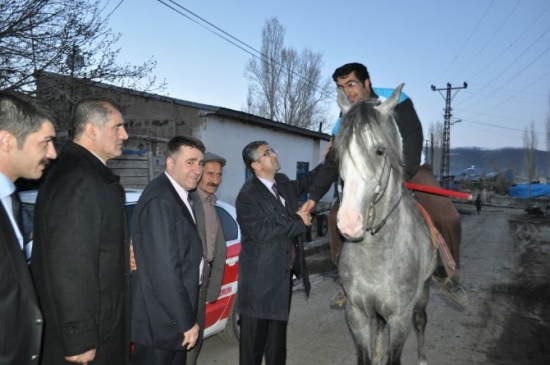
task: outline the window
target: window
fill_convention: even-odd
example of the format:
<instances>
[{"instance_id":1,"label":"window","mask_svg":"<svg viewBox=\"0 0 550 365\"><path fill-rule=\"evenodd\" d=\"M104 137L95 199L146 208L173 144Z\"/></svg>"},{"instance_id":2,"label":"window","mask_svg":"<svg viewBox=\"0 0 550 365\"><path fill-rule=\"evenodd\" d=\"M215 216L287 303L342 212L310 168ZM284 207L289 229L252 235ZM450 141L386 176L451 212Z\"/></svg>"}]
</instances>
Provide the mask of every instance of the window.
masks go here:
<instances>
[{"instance_id":1,"label":"window","mask_svg":"<svg viewBox=\"0 0 550 365\"><path fill-rule=\"evenodd\" d=\"M226 241L230 241L238 239L238 228L237 224L230 214L226 210L219 206L215 206L221 223L224 236Z\"/></svg>"}]
</instances>

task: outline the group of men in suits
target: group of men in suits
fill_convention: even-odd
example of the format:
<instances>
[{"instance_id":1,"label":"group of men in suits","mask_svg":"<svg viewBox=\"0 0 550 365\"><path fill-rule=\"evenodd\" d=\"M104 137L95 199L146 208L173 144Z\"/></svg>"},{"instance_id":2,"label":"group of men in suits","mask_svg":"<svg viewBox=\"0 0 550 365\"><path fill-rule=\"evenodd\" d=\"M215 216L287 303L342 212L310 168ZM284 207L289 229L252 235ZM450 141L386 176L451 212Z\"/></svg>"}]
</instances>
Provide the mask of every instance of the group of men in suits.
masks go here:
<instances>
[{"instance_id":1,"label":"group of men in suits","mask_svg":"<svg viewBox=\"0 0 550 365\"><path fill-rule=\"evenodd\" d=\"M208 152L204 158L204 144L190 137L176 136L168 143L165 172L150 183L139 200L132 223L137 270L130 272L130 242L125 210L125 192L118 179L106 165L107 160L121 155L124 141L128 138L120 109L113 100L90 98L77 102L73 113L74 139L64 145L58 158L40 186L35 207L33 259L25 252L25 236L20 221L15 183L18 178L39 179L50 160L56 159L54 117L36 101L19 94L0 92L0 277L0 365L40 364L130 364L131 341L136 344L131 364L185 364L188 350L195 347L187 363L194 364L198 353L197 341L202 338L206 301L215 301L219 293L225 260L225 239L214 207L216 191L220 183L225 159ZM202 187L193 192L202 176L204 163L206 168ZM130 275L134 291L130 293Z\"/></svg>"},{"instance_id":2,"label":"group of men in suits","mask_svg":"<svg viewBox=\"0 0 550 365\"><path fill-rule=\"evenodd\" d=\"M89 98L77 103L73 113L74 139L63 146L60 155L40 186L35 208L34 244L30 269L18 213L11 208L17 201L14 182L19 178L39 179L49 161L58 157L53 144L55 136L53 117L35 101L16 94L0 93L0 273L3 279L0 283L0 364L129 364L131 343L135 345L131 364L195 364L202 340L206 303L216 300L221 286L226 253L225 239L215 208L215 194L221 182L225 158L206 152L202 142L191 137L177 136L169 141L166 154L166 171L151 181L142 194L134 211L131 226L136 270L130 271L130 243L125 212L125 192L118 179L106 165L107 161L120 155L127 137L121 111L113 100ZM303 278L306 294L310 289L301 237L311 223L310 215L298 211L297 197L307 192L315 172L293 182L281 174L276 152L264 140L248 144L242 152L245 164L255 176L243 186L237 201L238 220L243 233L239 281L239 308L242 329L241 364L260 364L264 353L268 364L283 364L286 359L286 325L289 313L293 273Z\"/></svg>"},{"instance_id":3,"label":"group of men in suits","mask_svg":"<svg viewBox=\"0 0 550 365\"><path fill-rule=\"evenodd\" d=\"M0 173L2 204L0 211L0 272L3 279L0 285L0 365L39 364L128 364L130 359L129 316L129 243L125 215L125 193L116 176L105 165L106 161L121 154L123 142L128 138L120 109L111 100L90 98L77 103L73 113L74 139L64 145L58 158L40 186L35 207L32 257L23 250L25 238L18 218L20 213L12 209L12 203L17 201L14 183L18 178L39 179L49 161L58 157L53 144L55 133L52 115L35 100L19 94L1 92L0 97Z\"/></svg>"}]
</instances>

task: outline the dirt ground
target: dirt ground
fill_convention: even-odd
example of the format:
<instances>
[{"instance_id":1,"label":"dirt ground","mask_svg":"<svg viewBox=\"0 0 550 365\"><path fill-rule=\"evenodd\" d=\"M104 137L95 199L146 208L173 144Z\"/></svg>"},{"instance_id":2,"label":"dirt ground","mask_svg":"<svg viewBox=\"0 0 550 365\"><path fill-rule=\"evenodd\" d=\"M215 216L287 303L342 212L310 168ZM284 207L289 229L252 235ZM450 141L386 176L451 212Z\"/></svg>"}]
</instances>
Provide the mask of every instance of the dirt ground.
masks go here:
<instances>
[{"instance_id":1,"label":"dirt ground","mask_svg":"<svg viewBox=\"0 0 550 365\"><path fill-rule=\"evenodd\" d=\"M469 295L470 303L466 308L459 308L447 301L433 284L428 309L428 323L426 331L426 349L429 365L456 364L541 365L550 363L550 218L540 219L530 218L520 209L484 206L480 215L476 214L474 204L457 204L461 216L463 231L460 278ZM330 310L329 305L330 297L338 290L337 270L330 260L327 244L319 244L307 249L308 264L311 273L312 289L308 301L299 286L295 287L288 333L288 365L317 364L356 364L355 349L345 322L344 311ZM216 336L205 341L198 364L238 364L238 347L225 343ZM416 338L412 330L403 351L402 364L416 364Z\"/></svg>"}]
</instances>

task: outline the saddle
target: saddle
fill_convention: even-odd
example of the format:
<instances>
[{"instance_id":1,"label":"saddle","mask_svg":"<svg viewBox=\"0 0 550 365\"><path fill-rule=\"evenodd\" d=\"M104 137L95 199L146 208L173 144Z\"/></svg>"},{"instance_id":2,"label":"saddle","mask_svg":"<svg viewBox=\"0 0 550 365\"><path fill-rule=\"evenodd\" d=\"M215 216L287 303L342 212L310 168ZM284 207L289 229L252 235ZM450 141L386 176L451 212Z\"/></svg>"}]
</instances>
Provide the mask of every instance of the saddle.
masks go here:
<instances>
[{"instance_id":1,"label":"saddle","mask_svg":"<svg viewBox=\"0 0 550 365\"><path fill-rule=\"evenodd\" d=\"M430 232L432 247L438 252L444 267L447 274L447 278L450 279L455 277L457 273L456 264L444 239L440 233L435 226L431 218L428 213L425 209L420 203L416 202L418 208L422 214L426 222Z\"/></svg>"}]
</instances>

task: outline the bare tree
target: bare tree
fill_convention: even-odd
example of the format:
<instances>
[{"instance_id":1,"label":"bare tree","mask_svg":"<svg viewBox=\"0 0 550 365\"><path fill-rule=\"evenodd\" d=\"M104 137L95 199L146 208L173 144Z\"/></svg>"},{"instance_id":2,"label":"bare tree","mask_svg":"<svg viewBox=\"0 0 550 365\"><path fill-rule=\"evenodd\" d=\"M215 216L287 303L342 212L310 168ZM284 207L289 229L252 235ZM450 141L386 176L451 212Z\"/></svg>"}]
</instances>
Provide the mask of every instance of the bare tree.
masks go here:
<instances>
[{"instance_id":1,"label":"bare tree","mask_svg":"<svg viewBox=\"0 0 550 365\"><path fill-rule=\"evenodd\" d=\"M108 17L103 16L100 1L78 0L1 0L0 5L0 89L13 89L31 93L36 90L35 79L36 74L50 73L71 76L89 81L101 81L119 86L144 90L163 90L165 83L158 84L151 74L157 63L151 59L139 65L121 64L116 61L120 50L115 46L121 34L113 34L108 26Z\"/></svg>"},{"instance_id":2,"label":"bare tree","mask_svg":"<svg viewBox=\"0 0 550 365\"><path fill-rule=\"evenodd\" d=\"M523 134L524 158L524 169L527 176L528 182L528 197L531 198L531 184L535 177L536 171L536 158L537 146L538 142L534 122L531 122L529 127L526 127Z\"/></svg>"},{"instance_id":3,"label":"bare tree","mask_svg":"<svg viewBox=\"0 0 550 365\"><path fill-rule=\"evenodd\" d=\"M284 41L285 29L276 18L270 18L262 29L262 37L261 58L251 57L245 67L245 76L250 80L245 111L263 117L308 129L316 129L327 121L327 103L332 96L328 91L332 81L328 78L322 81L321 71L322 63L322 55L306 49L300 53L293 49L284 47Z\"/></svg>"}]
</instances>

